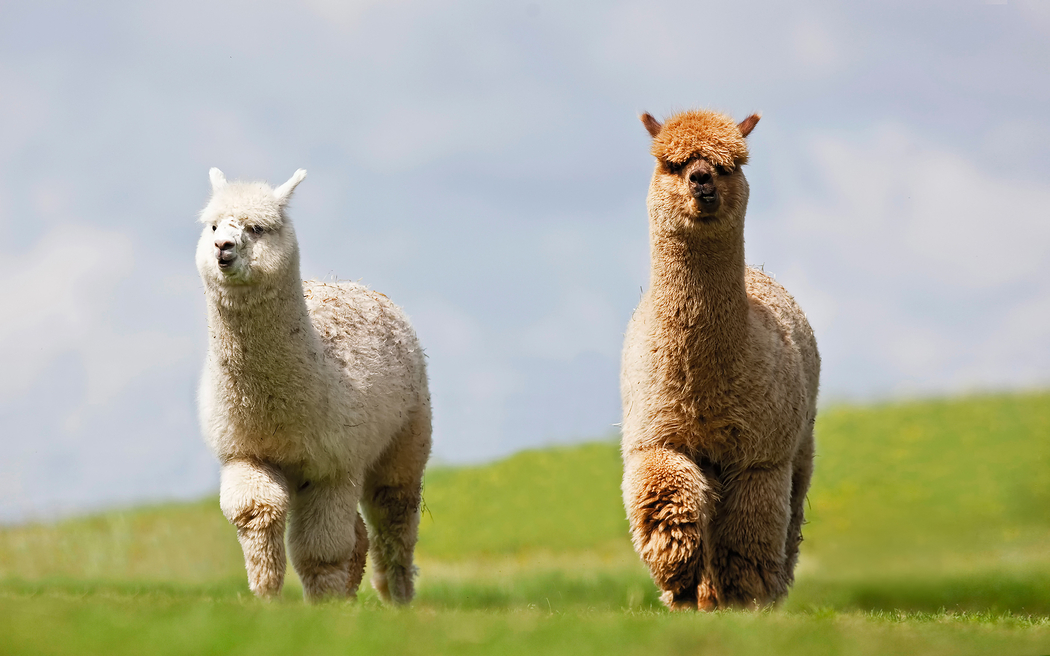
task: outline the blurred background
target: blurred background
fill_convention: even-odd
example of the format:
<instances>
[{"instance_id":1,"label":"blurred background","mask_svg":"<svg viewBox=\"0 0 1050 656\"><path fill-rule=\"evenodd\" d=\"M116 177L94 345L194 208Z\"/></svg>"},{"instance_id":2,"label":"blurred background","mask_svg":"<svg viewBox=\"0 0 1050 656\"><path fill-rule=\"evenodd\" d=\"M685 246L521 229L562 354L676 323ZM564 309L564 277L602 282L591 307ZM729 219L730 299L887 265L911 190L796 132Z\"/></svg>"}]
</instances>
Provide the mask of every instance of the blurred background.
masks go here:
<instances>
[{"instance_id":1,"label":"blurred background","mask_svg":"<svg viewBox=\"0 0 1050 656\"><path fill-rule=\"evenodd\" d=\"M482 463L524 448L612 436L619 418L618 371L622 332L648 277L646 191L653 163L638 115L709 106L740 118L759 110L764 118L752 134L746 255L792 290L815 326L823 357L822 405L1050 385L1050 6L1050 2L894 2L844 6L828 3L306 1L302 3L188 2L0 2L0 465L0 523L146 501L198 498L217 489L218 467L200 439L193 397L205 349L204 298L192 259L211 165L233 178L283 182L299 166L310 170L291 207L303 254L303 276L359 280L389 295L411 315L428 355L435 412L435 462Z\"/></svg>"}]
</instances>

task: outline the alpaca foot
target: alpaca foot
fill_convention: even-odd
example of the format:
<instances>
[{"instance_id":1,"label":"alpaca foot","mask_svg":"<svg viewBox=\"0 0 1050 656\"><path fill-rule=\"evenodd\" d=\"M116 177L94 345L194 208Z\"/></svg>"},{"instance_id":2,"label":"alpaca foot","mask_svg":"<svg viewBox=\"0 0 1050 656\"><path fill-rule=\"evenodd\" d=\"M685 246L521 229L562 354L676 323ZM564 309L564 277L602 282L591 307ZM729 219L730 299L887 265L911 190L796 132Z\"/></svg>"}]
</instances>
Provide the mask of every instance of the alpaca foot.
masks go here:
<instances>
[{"instance_id":1,"label":"alpaca foot","mask_svg":"<svg viewBox=\"0 0 1050 656\"><path fill-rule=\"evenodd\" d=\"M718 606L717 598L715 590L711 582L709 577L705 575L702 579L697 590L697 606L699 610L710 612L716 610Z\"/></svg>"},{"instance_id":2,"label":"alpaca foot","mask_svg":"<svg viewBox=\"0 0 1050 656\"><path fill-rule=\"evenodd\" d=\"M687 592L676 593L672 591L668 590L662 593L659 600L669 609L673 611L687 611L692 610L694 611L698 609L698 604L696 596Z\"/></svg>"},{"instance_id":3,"label":"alpaca foot","mask_svg":"<svg viewBox=\"0 0 1050 656\"><path fill-rule=\"evenodd\" d=\"M380 572L376 571L372 578L372 585L383 601L390 602L390 595L388 581L385 572Z\"/></svg>"},{"instance_id":4,"label":"alpaca foot","mask_svg":"<svg viewBox=\"0 0 1050 656\"><path fill-rule=\"evenodd\" d=\"M370 551L373 569L373 586L384 601L400 605L408 604L414 596L413 578L417 571L413 564L413 551L416 541L420 514L421 494L417 482L404 486L380 486L369 489L362 503L362 507L372 529Z\"/></svg>"},{"instance_id":5,"label":"alpaca foot","mask_svg":"<svg viewBox=\"0 0 1050 656\"><path fill-rule=\"evenodd\" d=\"M278 597L282 591L285 572L285 556L284 551L265 547L274 542L274 536L260 535L253 535L245 531L239 531L239 536L245 556L245 565L250 590L258 597L268 599Z\"/></svg>"},{"instance_id":6,"label":"alpaca foot","mask_svg":"<svg viewBox=\"0 0 1050 656\"><path fill-rule=\"evenodd\" d=\"M372 579L373 586L384 601L400 605L408 604L414 596L414 583L415 567L394 566L383 572L377 570Z\"/></svg>"},{"instance_id":7,"label":"alpaca foot","mask_svg":"<svg viewBox=\"0 0 1050 656\"><path fill-rule=\"evenodd\" d=\"M301 563L297 570L303 585L304 595L307 601L314 602L320 601L326 598L339 598L348 596L348 587L347 583L351 574L349 560L341 563L326 563L322 562L306 563Z\"/></svg>"},{"instance_id":8,"label":"alpaca foot","mask_svg":"<svg viewBox=\"0 0 1050 656\"><path fill-rule=\"evenodd\" d=\"M783 581L782 567L776 563L753 559L732 551L725 551L718 560L715 568L719 573L720 590L717 599L719 607L734 607L754 610L768 606L776 602L786 591L786 585Z\"/></svg>"},{"instance_id":9,"label":"alpaca foot","mask_svg":"<svg viewBox=\"0 0 1050 656\"><path fill-rule=\"evenodd\" d=\"M246 571L250 590L257 596L267 598L279 596L283 587L286 559L283 540L284 524L280 523L259 528L238 528L238 537L244 555Z\"/></svg>"},{"instance_id":10,"label":"alpaca foot","mask_svg":"<svg viewBox=\"0 0 1050 656\"><path fill-rule=\"evenodd\" d=\"M268 598L279 595L283 585L286 559L284 538L286 513L289 501L287 482L283 473L274 466L251 461L230 461L224 465L221 472L220 507L224 515L237 529L238 539L242 547L250 590L259 597Z\"/></svg>"},{"instance_id":11,"label":"alpaca foot","mask_svg":"<svg viewBox=\"0 0 1050 656\"><path fill-rule=\"evenodd\" d=\"M349 568L349 574L346 587L347 597L356 598L358 589L363 578L369 544L367 530L361 516L358 515L355 526L356 538L355 547L350 559Z\"/></svg>"}]
</instances>

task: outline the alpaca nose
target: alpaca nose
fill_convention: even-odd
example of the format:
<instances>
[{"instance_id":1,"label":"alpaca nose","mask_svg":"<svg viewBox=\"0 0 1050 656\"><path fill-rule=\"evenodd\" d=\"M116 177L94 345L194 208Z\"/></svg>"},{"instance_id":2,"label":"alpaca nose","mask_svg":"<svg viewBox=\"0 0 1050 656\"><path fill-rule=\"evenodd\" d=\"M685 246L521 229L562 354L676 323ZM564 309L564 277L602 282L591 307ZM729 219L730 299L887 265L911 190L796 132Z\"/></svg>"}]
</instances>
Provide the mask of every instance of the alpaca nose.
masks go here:
<instances>
[{"instance_id":1,"label":"alpaca nose","mask_svg":"<svg viewBox=\"0 0 1050 656\"><path fill-rule=\"evenodd\" d=\"M703 211L710 213L716 211L719 204L717 189L714 183L713 170L710 164L701 159L694 162L687 170L686 177L688 181L690 192L699 202Z\"/></svg>"},{"instance_id":2,"label":"alpaca nose","mask_svg":"<svg viewBox=\"0 0 1050 656\"><path fill-rule=\"evenodd\" d=\"M215 245L218 250L216 254L219 267L223 269L230 267L237 256L234 250L234 241L226 239L227 240L216 240Z\"/></svg>"},{"instance_id":3,"label":"alpaca nose","mask_svg":"<svg viewBox=\"0 0 1050 656\"><path fill-rule=\"evenodd\" d=\"M692 185L696 186L709 185L712 181L712 177L709 171L703 170L695 170L689 175L689 180Z\"/></svg>"}]
</instances>

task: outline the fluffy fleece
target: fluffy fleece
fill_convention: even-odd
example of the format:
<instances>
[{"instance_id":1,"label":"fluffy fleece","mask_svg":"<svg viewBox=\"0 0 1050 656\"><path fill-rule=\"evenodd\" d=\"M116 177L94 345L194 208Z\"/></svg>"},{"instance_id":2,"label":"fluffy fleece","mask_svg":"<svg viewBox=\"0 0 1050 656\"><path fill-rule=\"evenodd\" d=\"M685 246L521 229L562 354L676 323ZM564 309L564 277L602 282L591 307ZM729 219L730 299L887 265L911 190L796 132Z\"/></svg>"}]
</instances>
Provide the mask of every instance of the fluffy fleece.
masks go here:
<instances>
[{"instance_id":1,"label":"fluffy fleece","mask_svg":"<svg viewBox=\"0 0 1050 656\"><path fill-rule=\"evenodd\" d=\"M651 255L651 284L630 321L625 340L621 376L624 477L622 490L635 546L670 608L761 607L782 598L792 583L800 543L804 501L811 477L819 363L815 338L803 312L785 289L765 274L745 266L743 234L749 187L740 168L748 157L745 138L759 120L754 114L739 124L716 112L701 111L679 114L662 125L647 113L641 118L652 138L657 162L648 197Z\"/></svg>"},{"instance_id":2,"label":"fluffy fleece","mask_svg":"<svg viewBox=\"0 0 1050 656\"><path fill-rule=\"evenodd\" d=\"M374 585L384 599L405 604L413 597L413 551L417 536L422 476L431 446L431 411L423 352L404 313L383 295L353 283L300 280L299 251L293 225L284 212L292 191L305 176L303 169L275 190L262 183L228 183L219 169L211 169L212 195L200 218L204 226L195 257L207 297L209 347L199 391L199 412L204 437L221 462L220 507L237 531L244 553L250 589L265 598L279 594L285 574L285 527L287 518L289 554L310 601L328 596L355 596L370 545ZM360 506L370 531L357 511Z\"/></svg>"}]
</instances>

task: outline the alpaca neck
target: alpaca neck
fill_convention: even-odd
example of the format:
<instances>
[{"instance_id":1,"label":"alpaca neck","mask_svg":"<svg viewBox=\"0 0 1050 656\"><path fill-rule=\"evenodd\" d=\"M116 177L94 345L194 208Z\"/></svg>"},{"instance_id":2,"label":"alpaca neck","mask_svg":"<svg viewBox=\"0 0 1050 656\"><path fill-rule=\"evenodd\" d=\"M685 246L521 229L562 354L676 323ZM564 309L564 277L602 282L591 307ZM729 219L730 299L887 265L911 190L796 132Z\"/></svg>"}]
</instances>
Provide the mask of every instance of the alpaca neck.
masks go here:
<instances>
[{"instance_id":1,"label":"alpaca neck","mask_svg":"<svg viewBox=\"0 0 1050 656\"><path fill-rule=\"evenodd\" d=\"M651 238L651 299L655 308L661 347L668 349L666 362L685 368L679 374L689 386L694 384L707 389L732 376L746 352L748 307L745 279L743 237L742 232L723 239L705 239L689 234L653 234Z\"/></svg>"},{"instance_id":2,"label":"alpaca neck","mask_svg":"<svg viewBox=\"0 0 1050 656\"><path fill-rule=\"evenodd\" d=\"M271 389L289 388L290 393L309 383L310 373L318 371L324 352L308 314L297 266L284 280L272 285L258 285L209 289L209 327L212 354L222 365L221 370L228 374L232 384L250 386L264 377Z\"/></svg>"}]
</instances>

